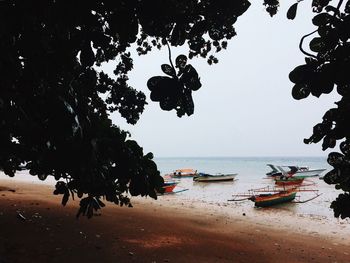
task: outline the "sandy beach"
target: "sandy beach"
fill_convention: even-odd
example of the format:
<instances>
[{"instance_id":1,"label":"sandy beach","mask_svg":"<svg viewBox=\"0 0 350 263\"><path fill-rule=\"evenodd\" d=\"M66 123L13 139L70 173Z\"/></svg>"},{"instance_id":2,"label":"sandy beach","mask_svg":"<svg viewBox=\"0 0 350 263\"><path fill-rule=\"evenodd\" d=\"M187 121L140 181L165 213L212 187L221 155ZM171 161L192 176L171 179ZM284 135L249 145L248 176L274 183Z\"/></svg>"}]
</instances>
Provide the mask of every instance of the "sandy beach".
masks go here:
<instances>
[{"instance_id":1,"label":"sandy beach","mask_svg":"<svg viewBox=\"0 0 350 263\"><path fill-rule=\"evenodd\" d=\"M327 222L321 218L282 216L272 212L249 212L236 209L234 204L221 206L183 201L175 196L162 196L156 201L146 198L133 198L133 208L120 207L109 205L102 210L102 215L91 219L75 217L79 201L70 201L66 207L60 206L61 197L52 195L53 190L52 186L6 180L0 180L0 263L49 262L216 262L336 262L350 262L350 225L348 221L340 221L336 224Z\"/></svg>"}]
</instances>

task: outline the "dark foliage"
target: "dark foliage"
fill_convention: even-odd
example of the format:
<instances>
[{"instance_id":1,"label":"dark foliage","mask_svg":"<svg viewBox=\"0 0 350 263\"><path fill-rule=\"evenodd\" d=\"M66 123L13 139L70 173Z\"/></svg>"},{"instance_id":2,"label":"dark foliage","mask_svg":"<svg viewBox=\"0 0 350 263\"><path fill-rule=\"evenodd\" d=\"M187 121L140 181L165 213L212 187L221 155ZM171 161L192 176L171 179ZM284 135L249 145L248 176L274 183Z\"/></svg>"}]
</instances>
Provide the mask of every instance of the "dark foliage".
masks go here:
<instances>
[{"instance_id":1,"label":"dark foliage","mask_svg":"<svg viewBox=\"0 0 350 263\"><path fill-rule=\"evenodd\" d=\"M250 4L247 0L228 1L224 0L134 0L96 1L31 0L25 1L5 0L0 2L0 140L0 169L12 177L23 165L35 176L42 180L52 175L58 182L54 193L63 195L62 205L75 196L81 198L81 207L78 213L90 217L104 205L101 199L121 205L132 205L126 194L156 197L156 191L163 183L151 153L144 155L143 150L136 142L128 139L128 133L113 125L109 117L110 113L116 111L129 123L136 124L146 104L146 96L128 85L128 74L133 67L133 61L129 51L132 45L140 55L146 54L154 48L161 48L167 45L169 49L170 65L165 64L160 67L167 76L154 76L146 83L151 92L151 100L159 102L162 110L175 110L178 116L191 115L194 111L192 92L202 87L197 72L188 62L188 58L204 57L210 65L219 61L213 54L227 48L227 41L237 34L233 26L239 16L245 12ZM333 148L339 141L341 153L329 153L328 163L335 168L325 176L325 181L344 191L332 204L336 217L349 217L350 167L350 42L350 1L312 0L312 8L317 14L312 21L318 29L301 39L300 49L307 56L304 64L295 68L290 74L290 80L295 84L291 95L296 99L303 99L310 95L318 97L336 90L342 97L336 107L326 112L321 123L314 127L313 134L305 143L316 143L322 141L322 149ZM179 56L173 65L170 54L170 46L188 45L188 54ZM119 61L112 78L96 68L111 60ZM264 6L272 17L278 11L279 0L264 0ZM295 19L301 0L297 0L288 10L287 19ZM312 54L303 49L304 39L317 33L309 44Z\"/></svg>"},{"instance_id":2,"label":"dark foliage","mask_svg":"<svg viewBox=\"0 0 350 263\"><path fill-rule=\"evenodd\" d=\"M331 205L334 211L334 216L343 218L350 217L349 206L350 208L350 200L349 196L350 190L350 0L347 1L313 0L312 5L313 10L316 14L312 21L317 28L314 32L306 35L301 39L300 46L301 51L306 55L305 64L296 67L289 75L290 80L295 84L292 90L292 96L297 100L305 98L311 95L318 97L324 94L328 94L335 89L341 97L340 101L336 102L336 107L327 111L323 117L323 121L314 126L312 135L309 139L304 139L304 143L317 143L322 141L322 149L334 148L338 142L341 153L335 152L330 153L327 161L334 169L327 173L324 178L325 182L329 184L335 184L335 188L343 190L345 193L340 195ZM295 18L298 2L289 9L287 16L291 19ZM309 43L309 47L312 53L306 52L303 47L303 43L306 38L313 35L314 36Z\"/></svg>"},{"instance_id":3,"label":"dark foliage","mask_svg":"<svg viewBox=\"0 0 350 263\"><path fill-rule=\"evenodd\" d=\"M104 205L101 199L121 205L130 205L130 201L126 194L156 197L156 191L163 183L151 153L144 155L143 150L136 142L128 139L128 133L113 125L109 117L110 112L117 111L128 123L136 124L146 104L145 94L128 86L128 74L133 67L133 61L129 52L132 42L139 54L145 54L155 47L160 48L165 45L179 46L187 44L189 48L188 57L202 56L211 64L219 61L209 52L216 53L227 46L227 41L236 34L233 25L239 16L245 12L250 4L247 0L228 1L224 0L113 0L72 1L54 0L3 0L0 4L0 169L11 177L24 165L33 175L44 181L49 175L58 180L54 194L63 194L62 205L66 204L69 198L81 197L81 207L78 213L89 217ZM175 109L178 116L190 115L195 111L191 93L201 87L197 72L187 61L187 57L183 55L176 58L176 68L172 65L162 65L163 72L169 76L152 77L148 82L152 100L159 101L161 108L165 110ZM111 60L119 61L112 78L95 68Z\"/></svg>"}]
</instances>

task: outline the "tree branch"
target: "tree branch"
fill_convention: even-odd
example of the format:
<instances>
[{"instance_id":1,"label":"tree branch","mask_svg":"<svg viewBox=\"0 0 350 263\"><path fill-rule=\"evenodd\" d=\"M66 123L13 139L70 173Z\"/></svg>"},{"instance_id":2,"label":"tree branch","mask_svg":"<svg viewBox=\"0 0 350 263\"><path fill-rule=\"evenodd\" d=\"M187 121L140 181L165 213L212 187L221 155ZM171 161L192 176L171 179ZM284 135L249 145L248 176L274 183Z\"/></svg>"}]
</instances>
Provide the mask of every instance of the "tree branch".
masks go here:
<instances>
[{"instance_id":1,"label":"tree branch","mask_svg":"<svg viewBox=\"0 0 350 263\"><path fill-rule=\"evenodd\" d=\"M305 51L302 46L303 44L304 39L309 36L315 33L316 32L318 31L316 30L312 32L303 36L300 41L299 46L300 51L304 54L306 55L317 59L317 56L316 56Z\"/></svg>"},{"instance_id":2,"label":"tree branch","mask_svg":"<svg viewBox=\"0 0 350 263\"><path fill-rule=\"evenodd\" d=\"M171 51L170 46L167 40L166 44L167 42L167 45L169 53L169 61L173 69L175 70L175 68L172 62L171 55Z\"/></svg>"},{"instance_id":3,"label":"tree branch","mask_svg":"<svg viewBox=\"0 0 350 263\"><path fill-rule=\"evenodd\" d=\"M343 2L343 0L340 0L337 6L338 11L339 10Z\"/></svg>"}]
</instances>

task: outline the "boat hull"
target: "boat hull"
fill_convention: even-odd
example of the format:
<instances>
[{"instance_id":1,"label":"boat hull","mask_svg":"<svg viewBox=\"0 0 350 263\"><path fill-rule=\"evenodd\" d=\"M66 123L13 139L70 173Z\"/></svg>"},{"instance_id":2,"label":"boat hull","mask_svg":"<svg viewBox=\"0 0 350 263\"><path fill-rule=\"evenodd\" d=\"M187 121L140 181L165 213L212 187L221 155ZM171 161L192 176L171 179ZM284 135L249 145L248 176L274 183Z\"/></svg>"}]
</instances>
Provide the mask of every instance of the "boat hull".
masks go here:
<instances>
[{"instance_id":1,"label":"boat hull","mask_svg":"<svg viewBox=\"0 0 350 263\"><path fill-rule=\"evenodd\" d=\"M254 201L256 207L267 207L279 204L290 202L294 200L296 196L296 192L295 191L291 191L291 192L280 193L274 194L260 195L252 197L251 200Z\"/></svg>"},{"instance_id":2,"label":"boat hull","mask_svg":"<svg viewBox=\"0 0 350 263\"><path fill-rule=\"evenodd\" d=\"M314 177L318 176L327 169L313 169L315 170L301 171L297 171L296 175L299 177L305 177L303 178L310 177Z\"/></svg>"},{"instance_id":3,"label":"boat hull","mask_svg":"<svg viewBox=\"0 0 350 263\"><path fill-rule=\"evenodd\" d=\"M207 175L195 176L193 179L194 181L199 182L217 182L228 181L232 181L236 178L234 177L238 174L231 174L227 175Z\"/></svg>"},{"instance_id":4,"label":"boat hull","mask_svg":"<svg viewBox=\"0 0 350 263\"><path fill-rule=\"evenodd\" d=\"M162 188L164 189L164 193L168 193L173 192L174 188L178 185L177 184L176 182L165 182Z\"/></svg>"},{"instance_id":5,"label":"boat hull","mask_svg":"<svg viewBox=\"0 0 350 263\"><path fill-rule=\"evenodd\" d=\"M276 178L275 180L275 184L278 185L282 186L289 185L298 185L303 183L304 179L305 178L301 177L297 176L298 177L291 177L287 179L282 179Z\"/></svg>"}]
</instances>

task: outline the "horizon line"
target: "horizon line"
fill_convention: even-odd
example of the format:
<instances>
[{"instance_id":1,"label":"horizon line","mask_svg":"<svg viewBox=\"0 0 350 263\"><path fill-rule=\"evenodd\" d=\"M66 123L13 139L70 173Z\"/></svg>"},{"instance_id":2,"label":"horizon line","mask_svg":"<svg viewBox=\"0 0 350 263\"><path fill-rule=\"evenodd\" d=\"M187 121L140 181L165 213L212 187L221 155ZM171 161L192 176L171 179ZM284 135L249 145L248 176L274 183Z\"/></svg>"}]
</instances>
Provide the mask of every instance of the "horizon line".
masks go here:
<instances>
[{"instance_id":1,"label":"horizon line","mask_svg":"<svg viewBox=\"0 0 350 263\"><path fill-rule=\"evenodd\" d=\"M155 156L154 154L154 158L292 158L301 158L305 157L310 158L317 158L326 157L329 155L327 154L323 155L291 155L279 156L275 155L257 156L252 155L250 156L246 156L244 155L240 156L234 155L236 156Z\"/></svg>"}]
</instances>

